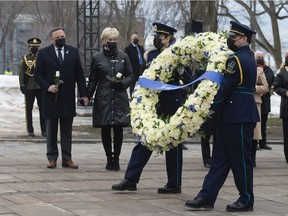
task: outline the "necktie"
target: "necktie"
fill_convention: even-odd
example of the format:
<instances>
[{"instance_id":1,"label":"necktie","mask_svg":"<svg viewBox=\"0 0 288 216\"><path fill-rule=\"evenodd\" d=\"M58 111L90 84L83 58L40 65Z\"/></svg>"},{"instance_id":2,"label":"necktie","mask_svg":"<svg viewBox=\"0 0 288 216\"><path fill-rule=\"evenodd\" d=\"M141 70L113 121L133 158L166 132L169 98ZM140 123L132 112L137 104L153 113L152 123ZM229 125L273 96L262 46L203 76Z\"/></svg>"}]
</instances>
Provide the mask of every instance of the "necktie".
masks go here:
<instances>
[{"instance_id":1,"label":"necktie","mask_svg":"<svg viewBox=\"0 0 288 216\"><path fill-rule=\"evenodd\" d=\"M63 59L61 51L62 48L58 48L58 58L61 65L63 64Z\"/></svg>"},{"instance_id":2,"label":"necktie","mask_svg":"<svg viewBox=\"0 0 288 216\"><path fill-rule=\"evenodd\" d=\"M143 63L143 61L141 53L138 46L136 44L137 54L138 52L139 65L142 65Z\"/></svg>"}]
</instances>

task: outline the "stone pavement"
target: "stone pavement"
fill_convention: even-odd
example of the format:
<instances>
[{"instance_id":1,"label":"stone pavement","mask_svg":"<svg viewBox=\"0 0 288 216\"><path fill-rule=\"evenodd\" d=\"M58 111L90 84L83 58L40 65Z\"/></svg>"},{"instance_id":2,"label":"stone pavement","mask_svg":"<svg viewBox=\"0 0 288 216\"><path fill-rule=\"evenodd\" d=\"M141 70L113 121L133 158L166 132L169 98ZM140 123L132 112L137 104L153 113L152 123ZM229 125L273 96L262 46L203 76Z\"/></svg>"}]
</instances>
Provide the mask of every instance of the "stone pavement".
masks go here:
<instances>
[{"instance_id":1,"label":"stone pavement","mask_svg":"<svg viewBox=\"0 0 288 216\"><path fill-rule=\"evenodd\" d=\"M273 143L271 151L257 151L257 166L254 173L254 183L255 203L254 212L242 213L229 213L225 211L226 205L235 201L238 196L231 173L220 192L213 211L192 211L184 205L185 200L193 198L201 187L204 177L208 170L202 165L201 148L197 140L187 144L188 150L184 151L182 194L172 195L163 195L157 194L157 188L163 186L166 182L165 159L163 155L153 155L144 170L136 192L115 192L111 190L111 185L120 181L123 177L135 141L128 127L125 131L125 136L120 161L121 170L117 172L110 172L105 170L106 160L100 138L79 138L79 134L74 133L73 160L80 166L78 170L65 169L61 167L61 156L56 170L46 169L47 162L45 154L46 148L45 141L42 137L28 138L16 138L11 133L11 138L0 136L0 215L10 216L14 215L25 216L115 216L181 216L188 215L195 216L199 215L204 216L242 215L267 216L288 216L288 164L285 163L282 145ZM75 118L75 125L90 124L90 118L83 119Z\"/></svg>"}]
</instances>

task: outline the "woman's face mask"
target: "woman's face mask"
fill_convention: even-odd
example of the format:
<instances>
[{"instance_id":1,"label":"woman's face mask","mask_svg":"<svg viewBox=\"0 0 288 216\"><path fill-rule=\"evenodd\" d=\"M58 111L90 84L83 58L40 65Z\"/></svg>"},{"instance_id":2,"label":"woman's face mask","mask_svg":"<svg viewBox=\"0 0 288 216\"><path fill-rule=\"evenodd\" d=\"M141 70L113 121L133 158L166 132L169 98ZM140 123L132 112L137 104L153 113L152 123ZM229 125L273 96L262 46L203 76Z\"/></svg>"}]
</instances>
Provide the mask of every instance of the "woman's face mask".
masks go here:
<instances>
[{"instance_id":1,"label":"woman's face mask","mask_svg":"<svg viewBox=\"0 0 288 216\"><path fill-rule=\"evenodd\" d=\"M265 63L263 58L260 58L256 59L256 61L258 65L262 65L262 67Z\"/></svg>"},{"instance_id":2,"label":"woman's face mask","mask_svg":"<svg viewBox=\"0 0 288 216\"><path fill-rule=\"evenodd\" d=\"M107 46L110 51L112 51L112 52L117 50L117 42L107 42Z\"/></svg>"},{"instance_id":3,"label":"woman's face mask","mask_svg":"<svg viewBox=\"0 0 288 216\"><path fill-rule=\"evenodd\" d=\"M155 37L153 41L153 45L159 50L161 50L163 48L164 44L162 43L162 39Z\"/></svg>"}]
</instances>

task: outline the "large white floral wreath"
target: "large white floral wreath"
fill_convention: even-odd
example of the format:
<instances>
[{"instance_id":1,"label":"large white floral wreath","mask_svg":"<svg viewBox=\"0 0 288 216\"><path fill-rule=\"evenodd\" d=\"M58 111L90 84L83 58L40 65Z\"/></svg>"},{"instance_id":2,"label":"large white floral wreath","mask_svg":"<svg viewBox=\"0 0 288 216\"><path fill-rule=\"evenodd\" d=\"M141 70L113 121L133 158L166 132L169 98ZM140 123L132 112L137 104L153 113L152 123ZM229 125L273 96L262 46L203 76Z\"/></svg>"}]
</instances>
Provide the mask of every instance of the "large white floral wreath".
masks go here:
<instances>
[{"instance_id":1,"label":"large white floral wreath","mask_svg":"<svg viewBox=\"0 0 288 216\"><path fill-rule=\"evenodd\" d=\"M182 107L179 107L175 114L167 119L163 119L157 115L156 108L158 101L158 95L160 91L141 87L137 85L134 92L133 98L130 104L131 112L131 124L133 133L137 134L142 144L146 146L151 150L159 152L167 151L174 146L176 146L190 136L196 133L208 115L209 109L218 90L218 84L210 80L204 79L198 86L194 93L190 95ZM157 58L153 60L149 68L144 71L142 77L167 83L173 78L176 67L187 67L193 60L200 63L204 63L207 71L214 71L220 73L225 69L225 62L229 54L226 44L226 38L225 34L220 34L209 32L197 34L194 36L188 36L182 39L163 51Z\"/></svg>"}]
</instances>

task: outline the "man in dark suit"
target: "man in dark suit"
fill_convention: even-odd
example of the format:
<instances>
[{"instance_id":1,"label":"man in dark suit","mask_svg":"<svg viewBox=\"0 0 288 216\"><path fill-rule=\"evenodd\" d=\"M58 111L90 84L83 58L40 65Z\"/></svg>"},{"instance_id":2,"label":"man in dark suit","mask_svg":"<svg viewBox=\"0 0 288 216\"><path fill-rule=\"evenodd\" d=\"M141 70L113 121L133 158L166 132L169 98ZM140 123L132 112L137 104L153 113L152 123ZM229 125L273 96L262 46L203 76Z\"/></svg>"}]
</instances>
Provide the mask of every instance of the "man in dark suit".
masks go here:
<instances>
[{"instance_id":1,"label":"man in dark suit","mask_svg":"<svg viewBox=\"0 0 288 216\"><path fill-rule=\"evenodd\" d=\"M57 138L58 126L58 120L60 120L60 128L62 160L62 167L76 169L79 167L72 160L71 154L72 134L72 129L73 119L76 115L75 94L75 82L77 85L83 105L88 106L88 96L84 74L81 64L79 54L77 49L71 46L65 44L65 40L66 36L63 28L59 27L52 30L50 34L52 44L49 46L39 50L36 63L35 72L35 78L37 83L43 90L43 113L46 123L47 156L49 163L46 168L56 168L58 156Z\"/></svg>"},{"instance_id":2,"label":"man in dark suit","mask_svg":"<svg viewBox=\"0 0 288 216\"><path fill-rule=\"evenodd\" d=\"M112 190L121 191L127 190L129 191L133 191L137 190L136 185L139 181L143 170L153 152L139 142L133 149L124 179L120 183L112 185ZM181 143L179 145L165 152L166 162L166 167L168 180L165 186L158 188L158 194L172 194L181 193L182 169L183 152ZM175 43L174 33L178 31L177 30L169 26L159 23L153 23L155 35L153 43L156 49L149 52L147 56L147 65L150 65L151 61L157 57L164 49ZM159 106L156 113L164 118L173 115L184 102L184 98L183 90L163 91L159 94ZM175 77L169 84L178 84L180 79L185 83L192 82L192 76L191 71L181 70L181 72L175 71Z\"/></svg>"},{"instance_id":3,"label":"man in dark suit","mask_svg":"<svg viewBox=\"0 0 288 216\"><path fill-rule=\"evenodd\" d=\"M135 79L133 83L130 86L130 96L132 99L132 94L134 90L135 86L136 83L139 77L142 73L144 71L141 71L143 67L144 61L143 57L144 51L143 47L139 45L139 38L137 34L132 34L131 38L131 42L124 50L127 54L130 60Z\"/></svg>"},{"instance_id":4,"label":"man in dark suit","mask_svg":"<svg viewBox=\"0 0 288 216\"><path fill-rule=\"evenodd\" d=\"M202 189L194 199L186 201L185 206L189 207L195 210L204 209L210 210L214 208L214 204L218 194L226 179L231 168L234 177L234 181L239 193L239 197L235 203L226 206L226 211L230 212L253 211L254 202L253 185L253 166L251 156L253 134L256 122L260 120L254 97L257 69L253 51L248 47L251 42L252 35L257 33L247 26L236 22L231 21L232 26L227 39L228 48L235 52L226 60L226 68L223 81L211 107L213 111L218 112L219 120L216 135L216 141L213 147L212 160L211 168L205 178Z\"/></svg>"}]
</instances>

